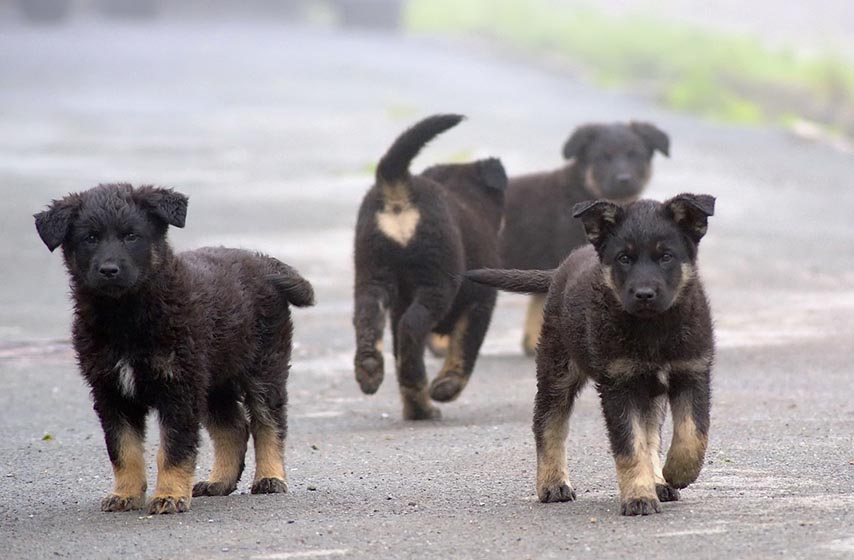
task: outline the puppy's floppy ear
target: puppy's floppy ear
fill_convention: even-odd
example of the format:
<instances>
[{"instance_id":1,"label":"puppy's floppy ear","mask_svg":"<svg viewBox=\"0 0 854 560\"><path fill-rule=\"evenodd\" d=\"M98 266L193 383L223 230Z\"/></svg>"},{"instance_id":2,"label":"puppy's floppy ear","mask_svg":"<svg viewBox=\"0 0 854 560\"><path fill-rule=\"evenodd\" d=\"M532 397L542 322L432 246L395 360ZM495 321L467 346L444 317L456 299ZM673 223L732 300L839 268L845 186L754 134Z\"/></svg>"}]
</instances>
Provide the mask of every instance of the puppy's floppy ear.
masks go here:
<instances>
[{"instance_id":1,"label":"puppy's floppy ear","mask_svg":"<svg viewBox=\"0 0 854 560\"><path fill-rule=\"evenodd\" d=\"M52 201L48 209L34 215L36 229L40 237L51 253L64 242L74 217L79 209L82 199L80 194L71 194L62 199Z\"/></svg>"},{"instance_id":2,"label":"puppy's floppy ear","mask_svg":"<svg viewBox=\"0 0 854 560\"><path fill-rule=\"evenodd\" d=\"M599 129L599 125L590 124L576 128L563 147L563 156L567 159L582 158L585 150L595 137Z\"/></svg>"},{"instance_id":3,"label":"puppy's floppy ear","mask_svg":"<svg viewBox=\"0 0 854 560\"><path fill-rule=\"evenodd\" d=\"M680 194L664 202L663 207L666 215L670 218L697 244L706 233L708 226L708 217L714 215L715 203L715 197L702 194Z\"/></svg>"},{"instance_id":4,"label":"puppy's floppy ear","mask_svg":"<svg viewBox=\"0 0 854 560\"><path fill-rule=\"evenodd\" d=\"M136 201L146 207L154 215L168 224L176 227L183 228L185 224L188 205L188 197L181 193L177 192L172 189L149 186L144 186L137 189L134 193L134 197Z\"/></svg>"},{"instance_id":5,"label":"puppy's floppy ear","mask_svg":"<svg viewBox=\"0 0 854 560\"><path fill-rule=\"evenodd\" d=\"M641 122L632 122L630 125L631 129L642 138L644 142L651 152L656 150L668 157L669 157L670 141L669 136L664 132L651 123Z\"/></svg>"},{"instance_id":6,"label":"puppy's floppy ear","mask_svg":"<svg viewBox=\"0 0 854 560\"><path fill-rule=\"evenodd\" d=\"M478 161L477 165L479 174L485 185L498 191L505 191L508 183L507 175L504 167L500 159L494 158L490 158Z\"/></svg>"},{"instance_id":7,"label":"puppy's floppy ear","mask_svg":"<svg viewBox=\"0 0 854 560\"><path fill-rule=\"evenodd\" d=\"M625 212L622 207L606 200L597 200L578 203L573 207L573 217L581 219L588 239L598 252L603 245L605 240L623 220Z\"/></svg>"}]
</instances>

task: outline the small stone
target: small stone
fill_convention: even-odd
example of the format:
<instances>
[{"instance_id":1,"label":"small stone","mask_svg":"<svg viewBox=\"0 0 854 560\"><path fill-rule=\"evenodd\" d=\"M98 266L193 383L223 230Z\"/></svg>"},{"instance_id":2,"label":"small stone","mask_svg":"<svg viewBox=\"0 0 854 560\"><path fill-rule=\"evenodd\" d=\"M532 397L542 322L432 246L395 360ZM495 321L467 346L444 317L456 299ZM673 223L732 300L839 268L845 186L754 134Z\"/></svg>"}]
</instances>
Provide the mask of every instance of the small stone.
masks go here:
<instances>
[{"instance_id":1,"label":"small stone","mask_svg":"<svg viewBox=\"0 0 854 560\"><path fill-rule=\"evenodd\" d=\"M317 489L318 488L314 485L308 485L307 488L310 491L316 491Z\"/></svg>"}]
</instances>

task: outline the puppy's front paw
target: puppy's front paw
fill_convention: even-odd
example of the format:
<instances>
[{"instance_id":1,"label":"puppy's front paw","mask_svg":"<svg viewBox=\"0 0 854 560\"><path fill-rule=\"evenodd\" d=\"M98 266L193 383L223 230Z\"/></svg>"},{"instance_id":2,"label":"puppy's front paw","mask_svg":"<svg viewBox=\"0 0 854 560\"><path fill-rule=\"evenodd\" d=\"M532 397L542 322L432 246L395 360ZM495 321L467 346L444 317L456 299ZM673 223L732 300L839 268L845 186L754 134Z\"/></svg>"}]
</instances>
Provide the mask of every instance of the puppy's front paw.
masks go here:
<instances>
[{"instance_id":1,"label":"puppy's front paw","mask_svg":"<svg viewBox=\"0 0 854 560\"><path fill-rule=\"evenodd\" d=\"M419 421L420 420L436 420L441 419L442 415L440 409L430 404L425 404L405 403L404 406L403 416L405 420Z\"/></svg>"},{"instance_id":2,"label":"puppy's front paw","mask_svg":"<svg viewBox=\"0 0 854 560\"><path fill-rule=\"evenodd\" d=\"M450 402L457 398L462 391L466 384L462 377L457 374L448 374L435 378L431 384L430 391L430 395L433 400L439 402Z\"/></svg>"},{"instance_id":3,"label":"puppy's front paw","mask_svg":"<svg viewBox=\"0 0 854 560\"><path fill-rule=\"evenodd\" d=\"M374 352L357 355L355 362L355 371L356 379L359 384L362 391L366 394L373 394L377 392L384 378L384 365L382 353Z\"/></svg>"},{"instance_id":4,"label":"puppy's front paw","mask_svg":"<svg viewBox=\"0 0 854 560\"><path fill-rule=\"evenodd\" d=\"M190 497L180 496L155 496L149 503L147 509L148 514L165 514L180 513L189 511L190 507Z\"/></svg>"},{"instance_id":5,"label":"puppy's front paw","mask_svg":"<svg viewBox=\"0 0 854 560\"><path fill-rule=\"evenodd\" d=\"M621 514L625 516L649 515L653 513L660 513L661 509L659 500L656 498L632 498L621 502Z\"/></svg>"},{"instance_id":6,"label":"puppy's front paw","mask_svg":"<svg viewBox=\"0 0 854 560\"><path fill-rule=\"evenodd\" d=\"M207 481L200 481L194 485L192 493L193 497L202 496L225 496L230 494L236 490L236 484L229 484L225 482Z\"/></svg>"},{"instance_id":7,"label":"puppy's front paw","mask_svg":"<svg viewBox=\"0 0 854 560\"><path fill-rule=\"evenodd\" d=\"M124 496L111 493L102 499L101 504L101 510L105 512L122 512L142 509L145 502L145 494L133 496Z\"/></svg>"},{"instance_id":8,"label":"puppy's front paw","mask_svg":"<svg viewBox=\"0 0 854 560\"><path fill-rule=\"evenodd\" d=\"M677 501L680 499L680 495L679 491L675 488L667 484L656 484L656 493L658 498L660 502L668 502Z\"/></svg>"},{"instance_id":9,"label":"puppy's front paw","mask_svg":"<svg viewBox=\"0 0 854 560\"><path fill-rule=\"evenodd\" d=\"M544 484L538 488L538 494L539 500L543 503L561 502L576 501L576 493L568 481L560 481L554 483Z\"/></svg>"},{"instance_id":10,"label":"puppy's front paw","mask_svg":"<svg viewBox=\"0 0 854 560\"><path fill-rule=\"evenodd\" d=\"M287 493L288 489L288 485L284 480L277 478L263 478L253 483L251 490L251 494L264 494L283 493Z\"/></svg>"}]
</instances>

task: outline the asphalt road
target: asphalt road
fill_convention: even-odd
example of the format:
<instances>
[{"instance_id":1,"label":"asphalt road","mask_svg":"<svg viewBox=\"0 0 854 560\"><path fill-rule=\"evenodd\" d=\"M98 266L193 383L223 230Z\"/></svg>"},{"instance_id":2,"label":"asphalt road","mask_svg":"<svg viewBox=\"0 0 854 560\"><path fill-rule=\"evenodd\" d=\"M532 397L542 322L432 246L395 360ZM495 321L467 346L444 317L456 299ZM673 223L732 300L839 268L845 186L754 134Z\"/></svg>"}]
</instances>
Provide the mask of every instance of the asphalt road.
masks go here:
<instances>
[{"instance_id":1,"label":"asphalt road","mask_svg":"<svg viewBox=\"0 0 854 560\"><path fill-rule=\"evenodd\" d=\"M854 158L776 131L713 125L660 110L630 98L596 90L522 61L417 39L348 35L268 24L160 24L149 27L99 27L83 20L59 29L0 28L0 484L0 558L320 558L327 557L380 558L854 558L854 406L851 358L854 339ZM362 396L352 376L351 245L356 206L370 182L371 166L399 130L429 112L463 112L471 118L430 146L415 165L500 154L511 174L557 166L562 143L573 126L590 120L649 119L672 133L673 159L660 159L650 195L659 198L686 190L717 195L718 209L701 249L702 272L712 298L719 345L708 462L698 482L655 517L620 518L615 476L594 391L584 393L573 419L568 461L579 498L576 503L541 505L534 496L535 459L530 424L535 385L533 363L518 352L525 299L503 295L472 382L458 402L443 406L442 422L403 423L393 378L373 397ZM245 479L234 496L195 499L190 513L167 517L100 513L99 500L111 487L111 472L95 415L67 342L70 308L61 258L41 246L30 217L53 197L101 183L119 180L172 186L192 196L187 228L170 234L177 248L224 244L264 250L298 267L316 286L319 306L297 312L287 462L292 492L286 495L251 497ZM206 439L200 458L200 476L211 466L211 449ZM154 445L149 446L149 481L154 479Z\"/></svg>"}]
</instances>

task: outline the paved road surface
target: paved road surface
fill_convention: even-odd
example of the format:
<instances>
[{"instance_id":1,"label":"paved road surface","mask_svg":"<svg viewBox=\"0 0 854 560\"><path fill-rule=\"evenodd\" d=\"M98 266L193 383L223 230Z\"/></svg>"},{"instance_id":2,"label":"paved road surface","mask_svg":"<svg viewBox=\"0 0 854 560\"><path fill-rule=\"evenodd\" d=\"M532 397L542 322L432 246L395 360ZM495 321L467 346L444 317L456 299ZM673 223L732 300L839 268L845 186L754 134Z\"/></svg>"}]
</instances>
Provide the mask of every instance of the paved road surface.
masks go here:
<instances>
[{"instance_id":1,"label":"paved road surface","mask_svg":"<svg viewBox=\"0 0 854 560\"><path fill-rule=\"evenodd\" d=\"M0 29L0 477L0 556L7 558L298 558L302 557L425 558L627 558L853 558L854 552L854 407L850 354L854 337L854 183L854 159L773 130L711 126L523 65L416 39L348 35L267 24L160 24L150 27L101 27L82 21L57 30ZM719 344L710 451L701 480L658 516L630 519L619 517L614 469L594 391L584 393L573 420L569 464L580 499L574 504L542 505L535 500L533 439L529 429L535 386L533 364L518 353L525 299L503 295L473 380L459 402L443 406L444 420L434 423L403 423L393 381L371 399L361 395L351 373L351 232L359 199L370 183L370 166L404 125L435 111L460 111L471 118L432 145L415 165L496 154L513 174L559 164L560 147L573 125L590 120L651 119L673 134L673 159L658 161L652 196L660 197L682 191L714 193L719 206L701 250L703 270L714 306ZM297 344L292 375L288 464L292 493L282 496L251 497L246 480L231 497L195 499L191 513L160 518L98 512L99 498L110 489L111 473L97 422L67 343L70 309L61 258L41 246L29 217L52 198L105 181L171 185L192 196L187 229L171 234L177 248L220 243L265 250L297 266L317 287L319 306L296 313ZM200 474L212 463L208 442L201 453Z\"/></svg>"}]
</instances>

